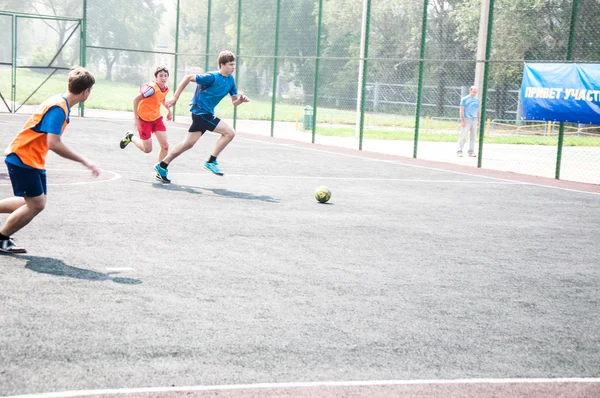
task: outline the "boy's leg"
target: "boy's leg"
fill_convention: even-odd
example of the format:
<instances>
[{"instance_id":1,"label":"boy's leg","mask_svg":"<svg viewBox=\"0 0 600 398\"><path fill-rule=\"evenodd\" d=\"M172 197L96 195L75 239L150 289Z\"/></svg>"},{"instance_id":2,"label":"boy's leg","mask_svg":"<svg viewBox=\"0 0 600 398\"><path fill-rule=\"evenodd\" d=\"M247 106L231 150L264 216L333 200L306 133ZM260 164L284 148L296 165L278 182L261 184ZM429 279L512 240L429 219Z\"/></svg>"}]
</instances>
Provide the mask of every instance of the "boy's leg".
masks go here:
<instances>
[{"instance_id":1,"label":"boy's leg","mask_svg":"<svg viewBox=\"0 0 600 398\"><path fill-rule=\"evenodd\" d=\"M188 132L184 140L178 144L174 146L170 152L161 160L168 165L176 158L186 151L192 148L195 144L201 137L203 133L201 132Z\"/></svg>"},{"instance_id":2,"label":"boy's leg","mask_svg":"<svg viewBox=\"0 0 600 398\"><path fill-rule=\"evenodd\" d=\"M153 167L156 173L156 178L162 181L162 182L169 183L167 167L172 161L184 152L192 148L201 136L202 136L203 132L196 132L192 133L188 132L188 133L183 141L173 147L171 151L157 164Z\"/></svg>"},{"instance_id":3,"label":"boy's leg","mask_svg":"<svg viewBox=\"0 0 600 398\"><path fill-rule=\"evenodd\" d=\"M204 165L206 169L212 172L217 175L222 176L223 174L221 171L217 162L217 157L228 144L232 141L235 136L235 131L228 125L223 121L219 120L218 125L212 130L221 135L217 141L209 159Z\"/></svg>"},{"instance_id":4,"label":"boy's leg","mask_svg":"<svg viewBox=\"0 0 600 398\"><path fill-rule=\"evenodd\" d=\"M15 196L15 197L8 198L1 200L0 201L0 213L11 213L13 212L26 203L23 197L19 197Z\"/></svg>"},{"instance_id":5,"label":"boy's leg","mask_svg":"<svg viewBox=\"0 0 600 398\"><path fill-rule=\"evenodd\" d=\"M142 152L147 153L151 153L153 148L152 147L152 142L151 138L147 139L141 139L137 137L132 137L132 141Z\"/></svg>"},{"instance_id":6,"label":"boy's leg","mask_svg":"<svg viewBox=\"0 0 600 398\"><path fill-rule=\"evenodd\" d=\"M140 119L139 137L132 137L132 141L139 149L145 153L150 153L152 150L152 123L150 123Z\"/></svg>"},{"instance_id":7,"label":"boy's leg","mask_svg":"<svg viewBox=\"0 0 600 398\"><path fill-rule=\"evenodd\" d=\"M216 158L228 144L232 141L235 136L235 131L226 123L221 120L218 124L213 131L221 135L217 141L211 155Z\"/></svg>"},{"instance_id":8,"label":"boy's leg","mask_svg":"<svg viewBox=\"0 0 600 398\"><path fill-rule=\"evenodd\" d=\"M461 131L460 131L458 144L457 153L458 156L462 156L463 152L463 150L467 135L468 121L465 120L465 126L461 128Z\"/></svg>"},{"instance_id":9,"label":"boy's leg","mask_svg":"<svg viewBox=\"0 0 600 398\"><path fill-rule=\"evenodd\" d=\"M206 121L202 115L192 114L192 123L184 140L178 144L174 146L171 150L154 168L157 174L157 178L164 182L169 182L167 167L172 161L184 152L192 148L210 125L207 126ZM166 141L166 134L165 139Z\"/></svg>"},{"instance_id":10,"label":"boy's leg","mask_svg":"<svg viewBox=\"0 0 600 398\"><path fill-rule=\"evenodd\" d=\"M123 138L120 142L120 148L122 149L126 148L132 141L137 148L146 153L150 153L152 151L152 147L151 140L147 139L141 139L135 136L132 132L128 130ZM143 143L149 141L149 146Z\"/></svg>"},{"instance_id":11,"label":"boy's leg","mask_svg":"<svg viewBox=\"0 0 600 398\"><path fill-rule=\"evenodd\" d=\"M0 201L0 210L7 211L14 209L0 229L0 251L10 253L25 253L26 250L17 246L10 238L10 236L24 227L38 214L45 208L47 187L45 171L35 169L20 167L5 161L7 166L13 188L13 192L16 198L11 198Z\"/></svg>"},{"instance_id":12,"label":"boy's leg","mask_svg":"<svg viewBox=\"0 0 600 398\"><path fill-rule=\"evenodd\" d=\"M134 135L131 131L127 131L124 138L121 140L120 145L121 149L124 149L129 143L133 142L134 145L144 153L150 153L152 150L152 144L151 139L153 127L153 123L145 121L141 119L139 121L139 130L138 128L139 137L134 136Z\"/></svg>"},{"instance_id":13,"label":"boy's leg","mask_svg":"<svg viewBox=\"0 0 600 398\"><path fill-rule=\"evenodd\" d=\"M469 156L474 157L475 155L475 137L477 129L477 120L475 119L470 119L469 134Z\"/></svg>"},{"instance_id":14,"label":"boy's leg","mask_svg":"<svg viewBox=\"0 0 600 398\"><path fill-rule=\"evenodd\" d=\"M11 213L0 229L0 234L9 237L24 227L36 216L42 211L44 210L46 203L46 195L43 194L35 197L25 197L24 199L25 205L21 206Z\"/></svg>"},{"instance_id":15,"label":"boy's leg","mask_svg":"<svg viewBox=\"0 0 600 398\"><path fill-rule=\"evenodd\" d=\"M158 157L159 162L163 160L167 155L168 154L169 146L167 136L167 132L165 131L157 131L156 130L155 135L160 146L160 151Z\"/></svg>"}]
</instances>

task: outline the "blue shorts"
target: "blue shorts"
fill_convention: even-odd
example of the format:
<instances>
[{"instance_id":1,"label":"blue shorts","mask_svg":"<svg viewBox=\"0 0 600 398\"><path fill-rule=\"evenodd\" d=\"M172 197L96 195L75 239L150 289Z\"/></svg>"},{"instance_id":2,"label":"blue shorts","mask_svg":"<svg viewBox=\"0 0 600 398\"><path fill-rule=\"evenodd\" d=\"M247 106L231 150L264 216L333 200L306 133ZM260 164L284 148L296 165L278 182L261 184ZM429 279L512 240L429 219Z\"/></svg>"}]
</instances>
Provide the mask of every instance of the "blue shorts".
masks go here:
<instances>
[{"instance_id":1,"label":"blue shorts","mask_svg":"<svg viewBox=\"0 0 600 398\"><path fill-rule=\"evenodd\" d=\"M21 197L36 197L47 193L46 171L37 169L20 167L5 161L7 166L13 189L14 195Z\"/></svg>"},{"instance_id":2,"label":"blue shorts","mask_svg":"<svg viewBox=\"0 0 600 398\"><path fill-rule=\"evenodd\" d=\"M192 124L189 129L188 132L192 133L197 132L203 133L208 130L209 131L213 131L219 123L220 119L211 114L207 113L203 114L196 114L192 113Z\"/></svg>"}]
</instances>

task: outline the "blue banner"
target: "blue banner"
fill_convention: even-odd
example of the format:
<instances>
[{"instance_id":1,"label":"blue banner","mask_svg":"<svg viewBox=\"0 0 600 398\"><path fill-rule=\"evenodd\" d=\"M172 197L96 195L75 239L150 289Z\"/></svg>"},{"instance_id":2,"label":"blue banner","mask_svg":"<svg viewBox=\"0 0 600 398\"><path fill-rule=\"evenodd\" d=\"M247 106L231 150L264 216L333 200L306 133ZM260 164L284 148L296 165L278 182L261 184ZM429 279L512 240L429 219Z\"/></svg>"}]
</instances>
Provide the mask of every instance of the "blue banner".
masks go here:
<instances>
[{"instance_id":1,"label":"blue banner","mask_svg":"<svg viewBox=\"0 0 600 398\"><path fill-rule=\"evenodd\" d=\"M540 120L566 122L586 124L600 124L600 64L583 64L529 63L524 66L521 90L522 112L523 120Z\"/></svg>"}]
</instances>

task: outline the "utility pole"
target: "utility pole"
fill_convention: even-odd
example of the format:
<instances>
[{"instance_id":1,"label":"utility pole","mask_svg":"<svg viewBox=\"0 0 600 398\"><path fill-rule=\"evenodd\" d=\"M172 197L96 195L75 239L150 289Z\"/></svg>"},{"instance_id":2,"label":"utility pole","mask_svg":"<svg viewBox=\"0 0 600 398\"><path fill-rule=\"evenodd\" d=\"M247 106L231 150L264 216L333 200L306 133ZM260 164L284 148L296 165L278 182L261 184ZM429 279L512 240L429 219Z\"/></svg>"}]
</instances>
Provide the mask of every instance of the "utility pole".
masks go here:
<instances>
[{"instance_id":1,"label":"utility pole","mask_svg":"<svg viewBox=\"0 0 600 398\"><path fill-rule=\"evenodd\" d=\"M474 84L477 88L480 94L480 96L483 87L484 63L486 52L487 33L489 20L489 16L490 0L482 0L480 15L480 19L476 60L475 79Z\"/></svg>"}]
</instances>

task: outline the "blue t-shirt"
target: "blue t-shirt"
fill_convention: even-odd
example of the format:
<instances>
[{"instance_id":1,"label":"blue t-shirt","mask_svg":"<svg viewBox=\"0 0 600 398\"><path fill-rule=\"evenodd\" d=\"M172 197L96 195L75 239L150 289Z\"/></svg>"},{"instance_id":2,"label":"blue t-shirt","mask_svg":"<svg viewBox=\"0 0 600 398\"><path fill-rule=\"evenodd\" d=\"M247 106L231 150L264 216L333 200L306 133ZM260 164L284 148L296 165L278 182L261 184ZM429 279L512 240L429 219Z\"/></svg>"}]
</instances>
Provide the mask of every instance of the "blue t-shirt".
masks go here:
<instances>
[{"instance_id":1,"label":"blue t-shirt","mask_svg":"<svg viewBox=\"0 0 600 398\"><path fill-rule=\"evenodd\" d=\"M200 75L196 75L196 82L197 86L191 102L191 107L190 111L195 114L204 114L208 113L214 115L214 109L223 98L228 94L232 96L237 96L237 90L233 74L226 77L217 72L210 72Z\"/></svg>"},{"instance_id":2,"label":"blue t-shirt","mask_svg":"<svg viewBox=\"0 0 600 398\"><path fill-rule=\"evenodd\" d=\"M31 129L37 132L40 133L62 135L62 127L66 119L70 114L70 109L68 105L68 101L65 99L67 103L67 109L69 109L69 115L65 115L63 109L57 106L49 109L38 124ZM14 152L5 157L5 161L16 166L26 168L32 168L22 162L20 158Z\"/></svg>"},{"instance_id":3,"label":"blue t-shirt","mask_svg":"<svg viewBox=\"0 0 600 398\"><path fill-rule=\"evenodd\" d=\"M479 99L475 97L468 95L461 99L460 106L464 107L464 118L473 118L477 119L478 117Z\"/></svg>"}]
</instances>

